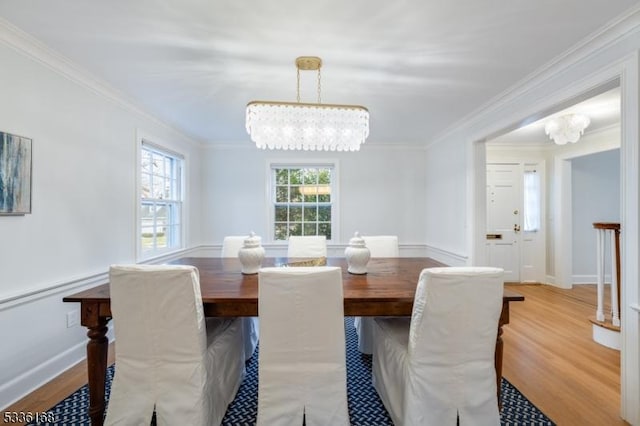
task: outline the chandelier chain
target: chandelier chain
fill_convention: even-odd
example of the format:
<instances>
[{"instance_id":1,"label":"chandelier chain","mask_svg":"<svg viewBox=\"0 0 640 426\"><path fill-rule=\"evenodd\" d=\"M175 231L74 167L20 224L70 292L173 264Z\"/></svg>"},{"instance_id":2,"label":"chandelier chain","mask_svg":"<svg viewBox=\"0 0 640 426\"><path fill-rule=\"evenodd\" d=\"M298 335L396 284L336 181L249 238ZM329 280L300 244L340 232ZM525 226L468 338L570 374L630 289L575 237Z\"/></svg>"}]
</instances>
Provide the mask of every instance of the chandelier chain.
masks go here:
<instances>
[{"instance_id":1,"label":"chandelier chain","mask_svg":"<svg viewBox=\"0 0 640 426\"><path fill-rule=\"evenodd\" d=\"M301 68L297 67L297 94L296 98L298 103L300 103L300 69Z\"/></svg>"},{"instance_id":2,"label":"chandelier chain","mask_svg":"<svg viewBox=\"0 0 640 426\"><path fill-rule=\"evenodd\" d=\"M317 103L320 104L321 104L321 70L322 69L318 68L317 75Z\"/></svg>"},{"instance_id":3,"label":"chandelier chain","mask_svg":"<svg viewBox=\"0 0 640 426\"><path fill-rule=\"evenodd\" d=\"M321 102L321 72L320 68L318 68L317 73L317 103L320 104ZM301 68L297 67L297 78L296 95L296 99L297 103L300 103L300 69Z\"/></svg>"}]
</instances>

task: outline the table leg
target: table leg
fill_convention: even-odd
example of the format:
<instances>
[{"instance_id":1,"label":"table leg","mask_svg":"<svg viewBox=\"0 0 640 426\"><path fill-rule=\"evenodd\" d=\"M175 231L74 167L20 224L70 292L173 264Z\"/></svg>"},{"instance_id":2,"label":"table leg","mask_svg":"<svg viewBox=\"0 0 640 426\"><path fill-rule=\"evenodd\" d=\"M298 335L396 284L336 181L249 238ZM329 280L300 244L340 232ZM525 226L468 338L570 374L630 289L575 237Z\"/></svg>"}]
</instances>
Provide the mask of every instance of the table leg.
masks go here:
<instances>
[{"instance_id":1,"label":"table leg","mask_svg":"<svg viewBox=\"0 0 640 426\"><path fill-rule=\"evenodd\" d=\"M494 360L496 373L497 395L498 405L501 410L502 407L501 388L502 374L503 348L503 341L502 337L503 331L503 326L509 322L509 301L503 301L501 314L499 320L497 334Z\"/></svg>"},{"instance_id":2,"label":"table leg","mask_svg":"<svg viewBox=\"0 0 640 426\"><path fill-rule=\"evenodd\" d=\"M497 386L497 395L498 405L500 409L502 408L501 389L502 371L503 349L503 342L502 337L503 331L502 324L499 324L497 338L496 342L495 361L496 378Z\"/></svg>"},{"instance_id":3,"label":"table leg","mask_svg":"<svg viewBox=\"0 0 640 426\"><path fill-rule=\"evenodd\" d=\"M83 306L83 323L88 329L87 335L89 339L87 346L87 359L88 377L89 397L90 401L89 410L89 415L91 419L91 424L100 426L104 423L105 400L105 388L108 348L108 339L106 336L108 329L107 325L109 318L99 316L97 306Z\"/></svg>"}]
</instances>

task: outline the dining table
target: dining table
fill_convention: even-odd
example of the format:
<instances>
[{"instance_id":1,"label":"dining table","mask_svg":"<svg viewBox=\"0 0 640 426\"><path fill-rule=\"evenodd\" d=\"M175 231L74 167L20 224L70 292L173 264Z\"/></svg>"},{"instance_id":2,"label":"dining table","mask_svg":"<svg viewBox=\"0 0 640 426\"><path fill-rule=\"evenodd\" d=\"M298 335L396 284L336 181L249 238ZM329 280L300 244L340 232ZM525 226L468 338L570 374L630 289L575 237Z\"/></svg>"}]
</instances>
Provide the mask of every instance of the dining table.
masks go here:
<instances>
[{"instance_id":1,"label":"dining table","mask_svg":"<svg viewBox=\"0 0 640 426\"><path fill-rule=\"evenodd\" d=\"M348 272L345 257L329 257L322 263L342 268L344 307L344 316L411 316L415 292L421 270L426 268L447 266L431 258L425 257L373 258L368 262L366 274L353 274ZM229 317L259 316L258 307L258 274L242 274L240 261L236 258L184 257L166 263L181 265L191 265L198 268L204 312L206 316ZM89 414L92 425L103 425L105 406L105 387L109 341L107 335L109 322L111 318L109 283L101 285L63 297L63 302L80 303L81 325L88 329L87 360L89 399ZM509 303L524 300L524 296L505 288L497 333L495 359L498 399L501 403L500 385L502 376L503 343L502 338L503 326L509 323ZM305 262L305 259L292 259L284 257L270 257L263 260L262 266L286 266L292 263Z\"/></svg>"}]
</instances>

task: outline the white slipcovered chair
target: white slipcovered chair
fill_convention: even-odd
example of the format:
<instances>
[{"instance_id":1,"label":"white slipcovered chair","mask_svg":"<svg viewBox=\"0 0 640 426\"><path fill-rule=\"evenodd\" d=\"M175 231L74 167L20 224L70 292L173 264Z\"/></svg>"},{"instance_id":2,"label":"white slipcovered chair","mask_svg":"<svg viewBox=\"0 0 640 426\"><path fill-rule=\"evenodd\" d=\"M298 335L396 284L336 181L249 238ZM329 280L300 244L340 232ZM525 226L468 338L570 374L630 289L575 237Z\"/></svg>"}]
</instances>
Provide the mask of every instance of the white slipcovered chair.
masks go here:
<instances>
[{"instance_id":1,"label":"white slipcovered chair","mask_svg":"<svg viewBox=\"0 0 640 426\"><path fill-rule=\"evenodd\" d=\"M378 236L363 236L366 247L370 249L371 258L382 258L384 257L395 258L399 257L399 250L398 237L391 235L382 235ZM371 354L373 345L373 317L354 317L354 324L358 337L358 348L361 353L366 354Z\"/></svg>"},{"instance_id":2,"label":"white slipcovered chair","mask_svg":"<svg viewBox=\"0 0 640 426\"><path fill-rule=\"evenodd\" d=\"M495 349L503 292L503 270L498 268L480 267L425 268L420 275L411 318L376 318L374 322L374 336L372 374L373 384L395 425L455 425L457 415L461 426L476 425L481 426L500 425L500 418L497 397L495 362Z\"/></svg>"},{"instance_id":3,"label":"white slipcovered chair","mask_svg":"<svg viewBox=\"0 0 640 426\"><path fill-rule=\"evenodd\" d=\"M248 234L247 236L224 236L221 252L221 258L237 258L239 250L244 245L244 240L248 238Z\"/></svg>"},{"instance_id":4,"label":"white slipcovered chair","mask_svg":"<svg viewBox=\"0 0 640 426\"><path fill-rule=\"evenodd\" d=\"M259 313L261 324L261 338L259 360L258 425L299 426L303 423L303 415L308 426L327 425L349 425L346 379L346 356L341 268L322 266L320 267L264 268L259 271Z\"/></svg>"},{"instance_id":5,"label":"white slipcovered chair","mask_svg":"<svg viewBox=\"0 0 640 426\"><path fill-rule=\"evenodd\" d=\"M289 258L310 257L314 258L325 257L327 256L327 251L326 236L289 236L288 243L288 251L287 255Z\"/></svg>"},{"instance_id":6,"label":"white slipcovered chair","mask_svg":"<svg viewBox=\"0 0 640 426\"><path fill-rule=\"evenodd\" d=\"M259 323L257 317L244 317L241 318L244 335L245 356L247 361L253 356L259 340ZM238 251L243 247L244 241L250 236L226 236L223 240L221 255L222 258L238 258Z\"/></svg>"},{"instance_id":7,"label":"white slipcovered chair","mask_svg":"<svg viewBox=\"0 0 640 426\"><path fill-rule=\"evenodd\" d=\"M234 398L245 373L241 323L238 319L204 318L198 271L194 266L178 265L113 265L110 269L110 285L111 307L116 336L116 371L109 400L105 425L149 425L155 408L157 425L220 425L228 405Z\"/></svg>"}]
</instances>

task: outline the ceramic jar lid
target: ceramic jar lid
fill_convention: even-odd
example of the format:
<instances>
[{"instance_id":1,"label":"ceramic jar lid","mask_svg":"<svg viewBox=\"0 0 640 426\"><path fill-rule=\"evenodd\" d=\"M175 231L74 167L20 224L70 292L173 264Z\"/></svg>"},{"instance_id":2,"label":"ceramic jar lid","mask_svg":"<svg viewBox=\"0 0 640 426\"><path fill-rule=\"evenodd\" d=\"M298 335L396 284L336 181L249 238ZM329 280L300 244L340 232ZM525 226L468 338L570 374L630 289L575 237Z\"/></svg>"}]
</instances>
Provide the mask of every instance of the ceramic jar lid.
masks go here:
<instances>
[{"instance_id":1,"label":"ceramic jar lid","mask_svg":"<svg viewBox=\"0 0 640 426\"><path fill-rule=\"evenodd\" d=\"M365 247L365 240L360 236L359 232L355 232L354 237L352 237L349 241L349 246L354 247Z\"/></svg>"},{"instance_id":2,"label":"ceramic jar lid","mask_svg":"<svg viewBox=\"0 0 640 426\"><path fill-rule=\"evenodd\" d=\"M261 239L258 235L257 237L253 231L252 231L248 237L244 240L244 247L246 248L250 248L259 247L261 242Z\"/></svg>"}]
</instances>

